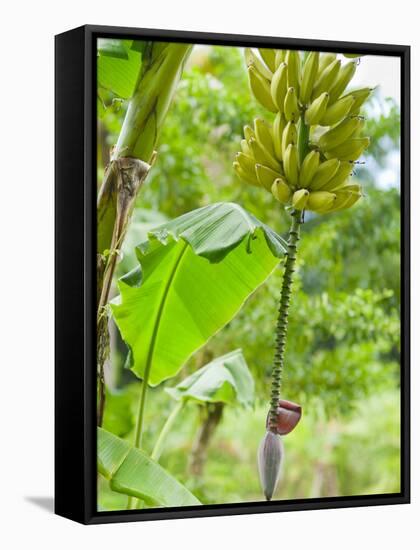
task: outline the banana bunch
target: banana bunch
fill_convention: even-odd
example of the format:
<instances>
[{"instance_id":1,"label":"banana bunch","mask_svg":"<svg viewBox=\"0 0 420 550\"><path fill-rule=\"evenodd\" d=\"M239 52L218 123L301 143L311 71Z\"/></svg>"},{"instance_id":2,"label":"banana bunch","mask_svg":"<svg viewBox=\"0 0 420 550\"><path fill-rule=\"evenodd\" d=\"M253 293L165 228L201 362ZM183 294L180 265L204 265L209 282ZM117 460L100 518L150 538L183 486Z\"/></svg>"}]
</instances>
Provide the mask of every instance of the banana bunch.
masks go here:
<instances>
[{"instance_id":1,"label":"banana bunch","mask_svg":"<svg viewBox=\"0 0 420 550\"><path fill-rule=\"evenodd\" d=\"M245 55L251 90L258 102L267 110L275 114L272 124L261 118L255 119L253 126L245 126L241 150L236 156L233 166L238 176L247 183L268 190L281 204L292 205L295 209L326 213L349 208L363 196L359 185L351 182L355 163L369 145L369 138L362 135L364 119L360 114L361 108L372 92L371 87L346 91L356 71L360 56L355 54L343 54L353 60L343 63L332 53L307 52L303 54L295 50L259 49L259 56L252 49L245 49Z\"/></svg>"}]
</instances>

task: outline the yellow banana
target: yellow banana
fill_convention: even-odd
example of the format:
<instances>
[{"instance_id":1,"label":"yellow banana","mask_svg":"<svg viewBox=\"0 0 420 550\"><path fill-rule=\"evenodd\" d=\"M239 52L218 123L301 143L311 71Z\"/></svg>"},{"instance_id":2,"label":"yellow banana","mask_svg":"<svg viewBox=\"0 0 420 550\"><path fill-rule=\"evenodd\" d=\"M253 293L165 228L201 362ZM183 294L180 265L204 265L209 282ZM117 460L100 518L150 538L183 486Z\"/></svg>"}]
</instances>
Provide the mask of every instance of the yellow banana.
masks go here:
<instances>
[{"instance_id":1,"label":"yellow banana","mask_svg":"<svg viewBox=\"0 0 420 550\"><path fill-rule=\"evenodd\" d=\"M320 55L318 72L318 76L320 76L326 67L330 65L331 63L335 61L337 54L331 53L325 53Z\"/></svg>"},{"instance_id":2,"label":"yellow banana","mask_svg":"<svg viewBox=\"0 0 420 550\"><path fill-rule=\"evenodd\" d=\"M296 88L292 87L289 87L286 94L284 102L284 112L286 120L291 121L296 123L298 121L300 114L297 98Z\"/></svg>"},{"instance_id":3,"label":"yellow banana","mask_svg":"<svg viewBox=\"0 0 420 550\"><path fill-rule=\"evenodd\" d=\"M294 87L297 95L299 95L300 77L300 55L298 51L294 50L287 50L285 58L285 61L287 65L288 84L288 88Z\"/></svg>"},{"instance_id":4,"label":"yellow banana","mask_svg":"<svg viewBox=\"0 0 420 550\"><path fill-rule=\"evenodd\" d=\"M276 51L272 49L264 48L259 48L259 52L263 60L271 72L274 73L276 69L275 59L276 55Z\"/></svg>"},{"instance_id":5,"label":"yellow banana","mask_svg":"<svg viewBox=\"0 0 420 550\"><path fill-rule=\"evenodd\" d=\"M345 117L340 123L321 135L318 142L321 149L326 150L336 147L351 137L363 127L364 121L359 117Z\"/></svg>"},{"instance_id":6,"label":"yellow banana","mask_svg":"<svg viewBox=\"0 0 420 550\"><path fill-rule=\"evenodd\" d=\"M271 129L267 123L261 118L256 118L254 122L254 126L255 136L257 140L261 145L263 147L269 152L272 157L275 157L275 153Z\"/></svg>"},{"instance_id":7,"label":"yellow banana","mask_svg":"<svg viewBox=\"0 0 420 550\"><path fill-rule=\"evenodd\" d=\"M272 77L272 73L257 55L249 48L245 48L245 57L247 66L254 66L255 68L262 77L270 81Z\"/></svg>"},{"instance_id":8,"label":"yellow banana","mask_svg":"<svg viewBox=\"0 0 420 550\"><path fill-rule=\"evenodd\" d=\"M361 138L352 138L348 140L340 145L325 152L325 156L328 158L336 158L340 160L356 161L368 146L370 142L369 137L363 137Z\"/></svg>"},{"instance_id":9,"label":"yellow banana","mask_svg":"<svg viewBox=\"0 0 420 550\"><path fill-rule=\"evenodd\" d=\"M328 92L335 82L339 72L341 64L340 60L336 59L322 71L315 84L312 97L316 98L317 97L324 92Z\"/></svg>"},{"instance_id":10,"label":"yellow banana","mask_svg":"<svg viewBox=\"0 0 420 550\"><path fill-rule=\"evenodd\" d=\"M277 200L283 204L289 202L291 195L291 191L284 178L278 178L272 183L271 191L273 195Z\"/></svg>"},{"instance_id":11,"label":"yellow banana","mask_svg":"<svg viewBox=\"0 0 420 550\"><path fill-rule=\"evenodd\" d=\"M353 105L355 100L352 96L348 96L338 100L334 103L329 105L326 110L320 122L320 125L325 126L332 126L336 124L347 115L350 111Z\"/></svg>"},{"instance_id":12,"label":"yellow banana","mask_svg":"<svg viewBox=\"0 0 420 550\"><path fill-rule=\"evenodd\" d=\"M292 122L288 122L284 129L282 137L282 155L284 159L284 154L287 148L290 144L296 145L297 143L297 130L296 125Z\"/></svg>"},{"instance_id":13,"label":"yellow banana","mask_svg":"<svg viewBox=\"0 0 420 550\"><path fill-rule=\"evenodd\" d=\"M340 163L337 159L331 159L320 164L313 177L310 188L311 191L317 191L324 187L334 176L339 169Z\"/></svg>"},{"instance_id":14,"label":"yellow banana","mask_svg":"<svg viewBox=\"0 0 420 550\"><path fill-rule=\"evenodd\" d=\"M323 213L324 212L332 207L336 199L336 194L325 191L316 191L314 192L310 192L306 205L306 209L319 213Z\"/></svg>"},{"instance_id":15,"label":"yellow banana","mask_svg":"<svg viewBox=\"0 0 420 550\"><path fill-rule=\"evenodd\" d=\"M310 52L306 58L302 73L302 78L300 90L300 100L303 105L307 105L310 101L312 94L314 84L317 76L319 64L319 52Z\"/></svg>"},{"instance_id":16,"label":"yellow banana","mask_svg":"<svg viewBox=\"0 0 420 550\"><path fill-rule=\"evenodd\" d=\"M336 101L341 95L345 90L347 86L353 77L356 71L357 63L355 62L350 62L340 68L340 70L336 80L330 90L330 102L332 103Z\"/></svg>"},{"instance_id":17,"label":"yellow banana","mask_svg":"<svg viewBox=\"0 0 420 550\"><path fill-rule=\"evenodd\" d=\"M286 96L287 88L287 66L285 63L281 63L275 72L271 81L271 96L279 111L284 112L284 101Z\"/></svg>"},{"instance_id":18,"label":"yellow banana","mask_svg":"<svg viewBox=\"0 0 420 550\"><path fill-rule=\"evenodd\" d=\"M283 165L284 171L287 181L292 188L297 187L299 178L298 153L296 145L289 144L283 155Z\"/></svg>"},{"instance_id":19,"label":"yellow banana","mask_svg":"<svg viewBox=\"0 0 420 550\"><path fill-rule=\"evenodd\" d=\"M242 168L238 162L233 162L233 167L237 175L245 182L257 187L261 187L257 179L252 177L249 173L245 172L244 172Z\"/></svg>"},{"instance_id":20,"label":"yellow banana","mask_svg":"<svg viewBox=\"0 0 420 550\"><path fill-rule=\"evenodd\" d=\"M327 191L335 191L342 187L351 174L354 167L353 163L349 161L340 161L339 166L333 177L331 178L320 187L320 190Z\"/></svg>"},{"instance_id":21,"label":"yellow banana","mask_svg":"<svg viewBox=\"0 0 420 550\"><path fill-rule=\"evenodd\" d=\"M305 157L302 163L299 175L299 185L304 188L309 188L315 173L319 165L319 160L320 156L318 151L310 151Z\"/></svg>"},{"instance_id":22,"label":"yellow banana","mask_svg":"<svg viewBox=\"0 0 420 550\"><path fill-rule=\"evenodd\" d=\"M305 112L305 121L307 125L317 125L325 113L329 100L329 94L326 92L324 92L312 102Z\"/></svg>"},{"instance_id":23,"label":"yellow banana","mask_svg":"<svg viewBox=\"0 0 420 550\"><path fill-rule=\"evenodd\" d=\"M268 110L272 112L277 112L277 108L272 99L271 95L270 86L270 82L266 79L260 75L253 65L248 66L248 71L251 89L253 94L259 103Z\"/></svg>"},{"instance_id":24,"label":"yellow banana","mask_svg":"<svg viewBox=\"0 0 420 550\"><path fill-rule=\"evenodd\" d=\"M274 119L272 131L273 135L273 142L275 154L276 158L281 161L283 157L282 148L282 142L283 132L287 123L283 114L279 112Z\"/></svg>"},{"instance_id":25,"label":"yellow banana","mask_svg":"<svg viewBox=\"0 0 420 550\"><path fill-rule=\"evenodd\" d=\"M280 164L259 142L254 138L250 138L249 145L252 152L253 156L258 164L262 164L271 168L276 171L280 171Z\"/></svg>"},{"instance_id":26,"label":"yellow banana","mask_svg":"<svg viewBox=\"0 0 420 550\"><path fill-rule=\"evenodd\" d=\"M282 174L278 172L274 171L270 168L266 166L257 163L255 166L255 170L258 182L262 185L261 186L271 192L271 188L274 181L275 180L282 176Z\"/></svg>"},{"instance_id":27,"label":"yellow banana","mask_svg":"<svg viewBox=\"0 0 420 550\"><path fill-rule=\"evenodd\" d=\"M305 207L307 203L309 195L309 191L305 189L300 189L294 193L292 197L292 206L298 210L303 210Z\"/></svg>"}]
</instances>

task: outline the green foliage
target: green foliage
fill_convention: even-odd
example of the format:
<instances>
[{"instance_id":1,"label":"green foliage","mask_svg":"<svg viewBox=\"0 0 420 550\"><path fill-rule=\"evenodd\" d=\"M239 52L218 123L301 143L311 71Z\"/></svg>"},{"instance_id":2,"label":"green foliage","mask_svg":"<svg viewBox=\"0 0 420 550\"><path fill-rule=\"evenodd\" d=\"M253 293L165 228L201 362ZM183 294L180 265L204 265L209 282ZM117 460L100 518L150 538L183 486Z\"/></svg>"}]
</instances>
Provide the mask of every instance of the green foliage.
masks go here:
<instances>
[{"instance_id":1,"label":"green foliage","mask_svg":"<svg viewBox=\"0 0 420 550\"><path fill-rule=\"evenodd\" d=\"M109 92L114 96L125 99L131 97L141 68L141 53L132 47L133 41L129 40L113 40L100 41L98 49L97 68L98 92L101 97L104 93Z\"/></svg>"},{"instance_id":2,"label":"green foliage","mask_svg":"<svg viewBox=\"0 0 420 550\"><path fill-rule=\"evenodd\" d=\"M241 349L239 349L217 358L212 361L182 381L173 388L167 388L167 392L177 400L181 400L192 399L199 402L211 403L220 402L233 405L237 402L245 407L249 407L253 404L254 398L254 382L247 365Z\"/></svg>"},{"instance_id":3,"label":"green foliage","mask_svg":"<svg viewBox=\"0 0 420 550\"><path fill-rule=\"evenodd\" d=\"M120 281L121 304L112 306L114 317L121 333L131 352L131 366L136 375L155 385L175 375L190 355L204 344L211 336L232 319L247 298L272 272L285 250L282 239L267 227L235 204L218 203L187 214L168 223L149 233L149 240L135 249L141 266L128 274Z\"/></svg>"}]
</instances>

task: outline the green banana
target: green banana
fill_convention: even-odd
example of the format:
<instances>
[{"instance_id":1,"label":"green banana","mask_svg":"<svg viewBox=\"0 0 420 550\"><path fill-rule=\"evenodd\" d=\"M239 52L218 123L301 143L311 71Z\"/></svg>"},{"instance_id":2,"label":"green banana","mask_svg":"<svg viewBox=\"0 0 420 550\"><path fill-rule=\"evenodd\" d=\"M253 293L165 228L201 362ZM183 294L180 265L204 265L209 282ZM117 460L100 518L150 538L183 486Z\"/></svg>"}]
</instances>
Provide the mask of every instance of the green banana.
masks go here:
<instances>
[{"instance_id":1,"label":"green banana","mask_svg":"<svg viewBox=\"0 0 420 550\"><path fill-rule=\"evenodd\" d=\"M347 86L353 77L355 73L357 65L357 62L350 62L340 68L340 70L336 80L330 90L330 99L331 103L335 102L341 95L345 90Z\"/></svg>"},{"instance_id":2,"label":"green banana","mask_svg":"<svg viewBox=\"0 0 420 550\"><path fill-rule=\"evenodd\" d=\"M359 117L353 117L345 117L340 123L321 135L318 141L319 145L322 150L327 150L336 147L351 137L363 128L364 121Z\"/></svg>"},{"instance_id":3,"label":"green banana","mask_svg":"<svg viewBox=\"0 0 420 550\"><path fill-rule=\"evenodd\" d=\"M320 55L318 72L318 76L320 76L326 67L330 65L330 64L336 60L337 54L331 53L325 53Z\"/></svg>"},{"instance_id":4,"label":"green banana","mask_svg":"<svg viewBox=\"0 0 420 550\"><path fill-rule=\"evenodd\" d=\"M272 77L272 73L256 54L249 48L245 48L245 57L248 68L250 66L254 66L255 68L262 77L270 81Z\"/></svg>"},{"instance_id":5,"label":"green banana","mask_svg":"<svg viewBox=\"0 0 420 550\"><path fill-rule=\"evenodd\" d=\"M271 95L270 86L270 82L266 79L260 75L260 74L253 65L248 66L248 71L251 89L254 96L260 104L268 110L272 112L277 112L277 108L272 99Z\"/></svg>"},{"instance_id":6,"label":"green banana","mask_svg":"<svg viewBox=\"0 0 420 550\"><path fill-rule=\"evenodd\" d=\"M335 191L342 187L351 174L354 167L353 163L349 161L340 161L339 166L333 177L332 177L321 186L319 190L328 191Z\"/></svg>"},{"instance_id":7,"label":"green banana","mask_svg":"<svg viewBox=\"0 0 420 550\"><path fill-rule=\"evenodd\" d=\"M260 145L264 148L269 152L271 156L275 158L275 154L273 141L271 129L268 124L264 120L260 118L256 118L254 121L254 126L255 136Z\"/></svg>"},{"instance_id":8,"label":"green banana","mask_svg":"<svg viewBox=\"0 0 420 550\"><path fill-rule=\"evenodd\" d=\"M365 101L367 100L374 90L375 89L366 87L364 88L356 89L351 91L343 97L346 97L350 95L353 96L354 100L355 100L349 113L349 115L355 115L359 114L359 111Z\"/></svg>"},{"instance_id":9,"label":"green banana","mask_svg":"<svg viewBox=\"0 0 420 550\"><path fill-rule=\"evenodd\" d=\"M287 148L291 144L296 145L298 137L296 125L292 122L288 122L284 129L282 137L282 156L284 159L284 154Z\"/></svg>"},{"instance_id":10,"label":"green banana","mask_svg":"<svg viewBox=\"0 0 420 550\"><path fill-rule=\"evenodd\" d=\"M336 199L336 194L325 191L316 191L314 192L310 192L306 205L306 209L319 213L323 213L324 212L332 207Z\"/></svg>"},{"instance_id":11,"label":"green banana","mask_svg":"<svg viewBox=\"0 0 420 550\"><path fill-rule=\"evenodd\" d=\"M284 112L284 101L286 96L287 90L287 67L286 63L281 63L276 70L271 81L271 95L273 100L279 111Z\"/></svg>"},{"instance_id":12,"label":"green banana","mask_svg":"<svg viewBox=\"0 0 420 550\"><path fill-rule=\"evenodd\" d=\"M275 59L276 57L276 51L272 49L264 48L259 48L259 52L263 60L271 72L274 73L276 69Z\"/></svg>"},{"instance_id":13,"label":"green banana","mask_svg":"<svg viewBox=\"0 0 420 550\"><path fill-rule=\"evenodd\" d=\"M300 77L300 55L298 51L294 50L287 50L285 57L285 61L287 65L288 88L294 88L296 92L296 95L299 95Z\"/></svg>"},{"instance_id":14,"label":"green banana","mask_svg":"<svg viewBox=\"0 0 420 550\"><path fill-rule=\"evenodd\" d=\"M298 210L303 210L305 207L307 203L309 196L309 191L305 189L300 189L294 193L292 197L292 206Z\"/></svg>"},{"instance_id":15,"label":"green banana","mask_svg":"<svg viewBox=\"0 0 420 550\"><path fill-rule=\"evenodd\" d=\"M319 152L315 151L310 151L305 157L301 166L299 177L299 185L304 188L309 188L315 173L318 168L319 164L320 156Z\"/></svg>"},{"instance_id":16,"label":"green banana","mask_svg":"<svg viewBox=\"0 0 420 550\"><path fill-rule=\"evenodd\" d=\"M280 164L255 138L250 138L252 139L248 142L253 156L257 163L267 166L276 171L280 171Z\"/></svg>"},{"instance_id":17,"label":"green banana","mask_svg":"<svg viewBox=\"0 0 420 550\"><path fill-rule=\"evenodd\" d=\"M305 112L305 123L310 126L319 124L321 119L325 113L329 100L329 94L326 92L324 92L312 102Z\"/></svg>"},{"instance_id":18,"label":"green banana","mask_svg":"<svg viewBox=\"0 0 420 550\"><path fill-rule=\"evenodd\" d=\"M296 88L292 87L289 87L286 94L284 101L284 112L286 120L291 121L296 123L299 120L300 114L297 98Z\"/></svg>"},{"instance_id":19,"label":"green banana","mask_svg":"<svg viewBox=\"0 0 420 550\"><path fill-rule=\"evenodd\" d=\"M347 53L343 54L344 57L349 58L359 58L363 56L365 54L352 54L348 53L346 54Z\"/></svg>"},{"instance_id":20,"label":"green banana","mask_svg":"<svg viewBox=\"0 0 420 550\"><path fill-rule=\"evenodd\" d=\"M256 177L254 178L248 173L244 171L238 162L233 162L233 167L237 175L245 182L257 187L261 187Z\"/></svg>"},{"instance_id":21,"label":"green banana","mask_svg":"<svg viewBox=\"0 0 420 550\"><path fill-rule=\"evenodd\" d=\"M275 50L275 62L276 68L283 62L285 61L286 50Z\"/></svg>"},{"instance_id":22,"label":"green banana","mask_svg":"<svg viewBox=\"0 0 420 550\"><path fill-rule=\"evenodd\" d=\"M266 166L257 163L255 166L255 170L258 182L262 185L261 186L270 191L274 180L275 180L282 176L282 174L276 171L274 171L270 168Z\"/></svg>"},{"instance_id":23,"label":"green banana","mask_svg":"<svg viewBox=\"0 0 420 550\"><path fill-rule=\"evenodd\" d=\"M283 158L283 166L285 175L288 182L292 188L296 188L298 185L299 176L298 157L298 153L296 145L289 144L284 153Z\"/></svg>"},{"instance_id":24,"label":"green banana","mask_svg":"<svg viewBox=\"0 0 420 550\"><path fill-rule=\"evenodd\" d=\"M361 138L352 138L348 140L340 145L325 152L325 156L330 159L335 158L341 160L356 161L368 146L370 142L370 137L363 137Z\"/></svg>"},{"instance_id":25,"label":"green banana","mask_svg":"<svg viewBox=\"0 0 420 550\"><path fill-rule=\"evenodd\" d=\"M291 195L291 191L285 180L282 178L278 178L272 183L271 191L274 197L281 203L286 204L290 199Z\"/></svg>"},{"instance_id":26,"label":"green banana","mask_svg":"<svg viewBox=\"0 0 420 550\"><path fill-rule=\"evenodd\" d=\"M282 113L278 112L274 120L273 125L272 131L273 137L273 144L276 158L281 161L283 157L282 146L282 142L283 132L286 125L286 121L284 116Z\"/></svg>"},{"instance_id":27,"label":"green banana","mask_svg":"<svg viewBox=\"0 0 420 550\"><path fill-rule=\"evenodd\" d=\"M241 140L241 148L243 153L249 156L252 156L252 152L246 139L242 139L244 140Z\"/></svg>"},{"instance_id":28,"label":"green banana","mask_svg":"<svg viewBox=\"0 0 420 550\"><path fill-rule=\"evenodd\" d=\"M300 90L300 100L303 105L309 104L311 98L314 84L318 73L319 61L319 52L310 52L306 58L302 73L302 78Z\"/></svg>"},{"instance_id":29,"label":"green banana","mask_svg":"<svg viewBox=\"0 0 420 550\"><path fill-rule=\"evenodd\" d=\"M360 193L348 191L349 192L337 192L336 195L337 197L335 202L332 207L328 211L328 213L346 209L350 208L352 206L361 198L362 194Z\"/></svg>"},{"instance_id":30,"label":"green banana","mask_svg":"<svg viewBox=\"0 0 420 550\"><path fill-rule=\"evenodd\" d=\"M241 168L244 172L250 173L250 175L254 175L255 171L255 162L253 158L240 152L236 154L236 162L238 162Z\"/></svg>"},{"instance_id":31,"label":"green banana","mask_svg":"<svg viewBox=\"0 0 420 550\"><path fill-rule=\"evenodd\" d=\"M251 126L247 125L245 125L243 130L244 132L244 136L247 141L253 137L255 137L255 135L254 131Z\"/></svg>"},{"instance_id":32,"label":"green banana","mask_svg":"<svg viewBox=\"0 0 420 550\"><path fill-rule=\"evenodd\" d=\"M332 126L336 124L349 113L353 105L355 100L352 96L348 96L338 100L334 103L328 106L322 118L321 117L320 125L325 126Z\"/></svg>"},{"instance_id":33,"label":"green banana","mask_svg":"<svg viewBox=\"0 0 420 550\"><path fill-rule=\"evenodd\" d=\"M339 169L340 163L337 159L332 159L321 163L317 169L313 177L310 188L311 191L317 191L324 187L334 176Z\"/></svg>"},{"instance_id":34,"label":"green banana","mask_svg":"<svg viewBox=\"0 0 420 550\"><path fill-rule=\"evenodd\" d=\"M317 97L324 92L328 92L335 82L339 72L341 64L340 60L337 59L325 68L318 78L313 89L313 93L312 97L316 98Z\"/></svg>"}]
</instances>

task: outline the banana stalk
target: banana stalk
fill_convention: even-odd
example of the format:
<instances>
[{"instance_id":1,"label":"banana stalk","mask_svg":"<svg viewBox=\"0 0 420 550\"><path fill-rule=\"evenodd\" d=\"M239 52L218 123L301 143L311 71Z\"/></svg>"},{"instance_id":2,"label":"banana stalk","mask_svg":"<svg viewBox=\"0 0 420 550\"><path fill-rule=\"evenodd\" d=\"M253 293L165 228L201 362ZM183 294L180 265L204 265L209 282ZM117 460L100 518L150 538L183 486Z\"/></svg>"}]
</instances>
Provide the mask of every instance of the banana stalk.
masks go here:
<instances>
[{"instance_id":1,"label":"banana stalk","mask_svg":"<svg viewBox=\"0 0 420 550\"><path fill-rule=\"evenodd\" d=\"M102 425L105 402L104 377L104 364L108 355L108 320L106 307L118 255L124 239L138 193L155 159L155 150L161 129L177 87L186 61L192 49L192 45L149 42L146 47L143 56L142 66L134 93L130 101L117 143L112 152L110 162L105 172L104 179L98 195L97 206L97 360L98 382L98 403L97 424Z\"/></svg>"}]
</instances>

